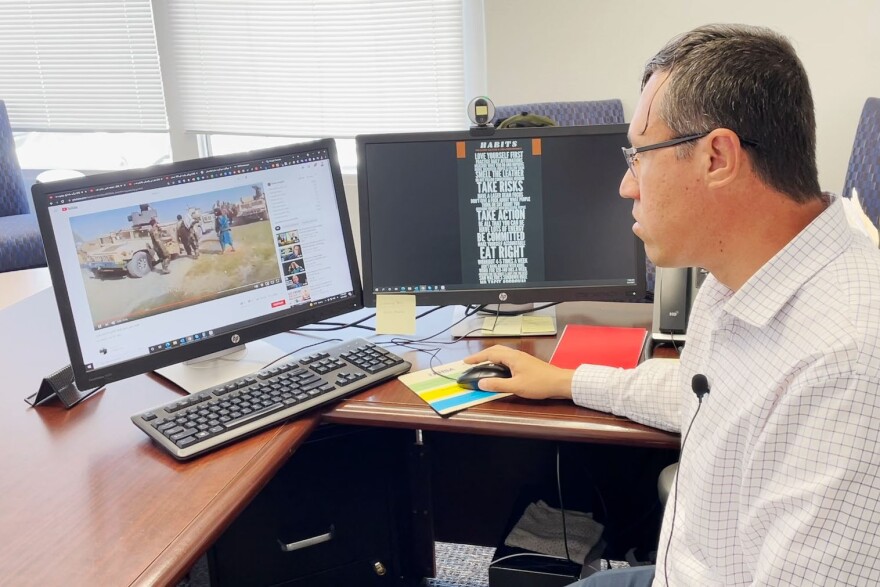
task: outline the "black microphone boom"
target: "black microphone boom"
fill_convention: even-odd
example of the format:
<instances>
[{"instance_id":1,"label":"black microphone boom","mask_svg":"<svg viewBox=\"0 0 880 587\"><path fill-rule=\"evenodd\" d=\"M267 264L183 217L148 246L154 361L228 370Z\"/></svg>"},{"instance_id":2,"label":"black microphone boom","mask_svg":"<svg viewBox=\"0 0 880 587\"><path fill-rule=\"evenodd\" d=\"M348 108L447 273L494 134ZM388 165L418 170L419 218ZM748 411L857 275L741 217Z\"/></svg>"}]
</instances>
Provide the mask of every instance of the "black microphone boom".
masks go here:
<instances>
[{"instance_id":1,"label":"black microphone boom","mask_svg":"<svg viewBox=\"0 0 880 587\"><path fill-rule=\"evenodd\" d=\"M697 396L700 401L702 400L703 396L710 392L710 387L707 378L704 374L696 373L692 379L692 390Z\"/></svg>"}]
</instances>

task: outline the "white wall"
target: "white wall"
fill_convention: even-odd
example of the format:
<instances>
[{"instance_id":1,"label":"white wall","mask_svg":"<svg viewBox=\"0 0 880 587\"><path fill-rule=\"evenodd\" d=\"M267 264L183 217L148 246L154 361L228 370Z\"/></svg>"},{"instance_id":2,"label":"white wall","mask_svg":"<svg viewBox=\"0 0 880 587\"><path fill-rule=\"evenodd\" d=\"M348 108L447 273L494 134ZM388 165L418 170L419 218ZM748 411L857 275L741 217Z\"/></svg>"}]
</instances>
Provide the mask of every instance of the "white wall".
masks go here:
<instances>
[{"instance_id":1,"label":"white wall","mask_svg":"<svg viewBox=\"0 0 880 587\"><path fill-rule=\"evenodd\" d=\"M880 0L740 0L729 5L693 0L485 0L485 9L488 94L497 105L528 102L621 98L628 122L637 102L642 66L670 38L697 26L715 22L735 22L767 26L787 36L792 41L810 77L816 109L819 175L822 189L835 192L841 191L858 119L866 97L880 95Z\"/></svg>"}]
</instances>

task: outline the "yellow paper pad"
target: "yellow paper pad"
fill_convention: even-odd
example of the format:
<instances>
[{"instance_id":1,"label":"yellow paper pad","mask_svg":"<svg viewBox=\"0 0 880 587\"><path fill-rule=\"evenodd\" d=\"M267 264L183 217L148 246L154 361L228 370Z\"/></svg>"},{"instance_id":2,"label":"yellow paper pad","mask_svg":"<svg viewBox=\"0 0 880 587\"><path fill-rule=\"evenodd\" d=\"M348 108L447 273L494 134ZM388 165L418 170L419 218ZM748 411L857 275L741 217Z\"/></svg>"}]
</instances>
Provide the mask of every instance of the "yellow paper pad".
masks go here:
<instances>
[{"instance_id":1,"label":"yellow paper pad","mask_svg":"<svg viewBox=\"0 0 880 587\"><path fill-rule=\"evenodd\" d=\"M485 317L481 328L485 332L490 332L496 336L520 336L522 332L523 316L498 316L496 321L496 317Z\"/></svg>"},{"instance_id":2,"label":"yellow paper pad","mask_svg":"<svg viewBox=\"0 0 880 587\"><path fill-rule=\"evenodd\" d=\"M551 332L555 332L555 325L554 318L550 316L522 316L522 334L526 335L531 334L538 334Z\"/></svg>"},{"instance_id":3,"label":"yellow paper pad","mask_svg":"<svg viewBox=\"0 0 880 587\"><path fill-rule=\"evenodd\" d=\"M376 295L376 334L391 334L412 335L416 333L416 297L412 295L380 295Z\"/></svg>"}]
</instances>

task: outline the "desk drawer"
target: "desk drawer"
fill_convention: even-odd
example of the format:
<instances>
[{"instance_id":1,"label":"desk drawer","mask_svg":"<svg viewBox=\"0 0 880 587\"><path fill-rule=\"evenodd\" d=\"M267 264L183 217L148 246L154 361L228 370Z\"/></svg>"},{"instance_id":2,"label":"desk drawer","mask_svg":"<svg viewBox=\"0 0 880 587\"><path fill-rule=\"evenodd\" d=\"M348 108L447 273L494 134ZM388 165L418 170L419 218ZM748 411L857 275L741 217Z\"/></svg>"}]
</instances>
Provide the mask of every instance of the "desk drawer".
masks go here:
<instances>
[{"instance_id":1,"label":"desk drawer","mask_svg":"<svg viewBox=\"0 0 880 587\"><path fill-rule=\"evenodd\" d=\"M396 555L395 525L399 515L394 506L395 476L400 475L401 467L396 455L401 452L383 431L328 427L320 430L317 438L303 445L214 545L209 554L213 586L257 585L324 585L330 576L335 582L353 572L359 578L356 585L391 584L401 575ZM376 562L384 573L375 571Z\"/></svg>"}]
</instances>

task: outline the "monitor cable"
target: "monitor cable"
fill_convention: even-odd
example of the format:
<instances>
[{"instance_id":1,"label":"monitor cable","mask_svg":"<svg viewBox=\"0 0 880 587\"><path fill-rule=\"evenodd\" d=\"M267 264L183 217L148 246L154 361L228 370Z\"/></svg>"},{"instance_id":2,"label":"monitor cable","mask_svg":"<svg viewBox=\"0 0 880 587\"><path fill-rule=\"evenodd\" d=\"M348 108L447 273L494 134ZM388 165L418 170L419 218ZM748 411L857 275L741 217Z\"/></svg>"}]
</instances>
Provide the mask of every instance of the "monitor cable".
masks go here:
<instances>
[{"instance_id":1,"label":"monitor cable","mask_svg":"<svg viewBox=\"0 0 880 587\"><path fill-rule=\"evenodd\" d=\"M265 369L290 356L298 353L306 349L331 342L343 342L343 340L338 338L334 338L330 339L323 339L317 342L302 346L294 350L284 354L263 366L260 370ZM291 333L295 333L295 331L287 331Z\"/></svg>"},{"instance_id":2,"label":"monitor cable","mask_svg":"<svg viewBox=\"0 0 880 587\"><path fill-rule=\"evenodd\" d=\"M434 341L429 344L434 345L439 345L429 349L421 348L415 345L424 344L429 340L451 329L458 324L466 320L486 306L481 306L476 309L467 306L464 317L442 330L430 336L421 339L409 340L411 339L392 338L391 340L375 343L378 344L386 344L408 348L419 352L423 352L430 355L429 364L429 368L433 374L445 379L456 381L456 377L450 377L435 370L434 365L438 355L444 345L450 345L458 342L472 333L483 330L493 331L498 322L498 315L495 316L495 320L491 329L476 328L458 337L453 337L452 341L443 342L439 341Z\"/></svg>"},{"instance_id":3,"label":"monitor cable","mask_svg":"<svg viewBox=\"0 0 880 587\"><path fill-rule=\"evenodd\" d=\"M328 321L319 322L312 326L296 328L289 332L325 332L342 330L348 328L359 328L375 332L375 326L365 326L361 323L376 317L376 312L356 321L348 323L344 323ZM416 320L445 307L447 307L442 305L431 308L416 316ZM315 326L329 326L329 328L318 328Z\"/></svg>"},{"instance_id":4,"label":"monitor cable","mask_svg":"<svg viewBox=\"0 0 880 587\"><path fill-rule=\"evenodd\" d=\"M500 308L500 304L497 305L499 309L495 312L489 311L483 313L489 314L493 314L497 316L519 316L546 309L560 304L562 302L553 302L540 306L526 309L501 311ZM489 304L480 305L477 312L482 312Z\"/></svg>"}]
</instances>

